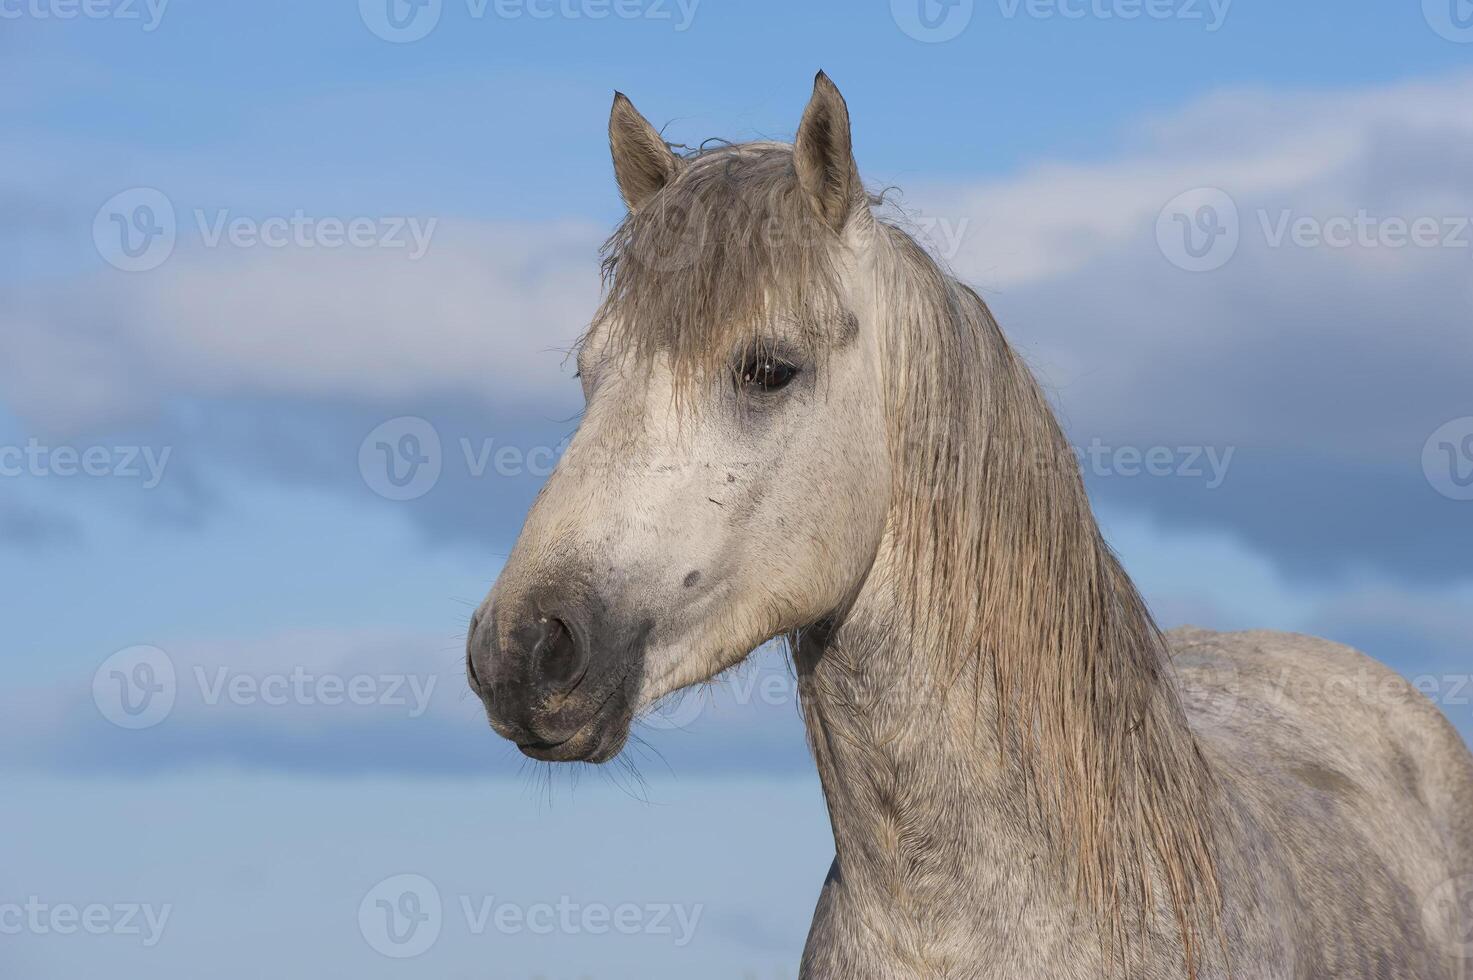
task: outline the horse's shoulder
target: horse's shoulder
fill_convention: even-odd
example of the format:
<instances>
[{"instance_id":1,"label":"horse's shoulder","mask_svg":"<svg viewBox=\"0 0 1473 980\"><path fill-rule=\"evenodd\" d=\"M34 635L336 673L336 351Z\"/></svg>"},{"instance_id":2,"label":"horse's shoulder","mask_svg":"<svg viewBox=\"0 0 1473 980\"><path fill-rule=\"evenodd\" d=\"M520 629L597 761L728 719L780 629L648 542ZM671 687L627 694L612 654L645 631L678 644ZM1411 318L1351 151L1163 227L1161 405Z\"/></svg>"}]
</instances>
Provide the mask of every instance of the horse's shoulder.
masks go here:
<instances>
[{"instance_id":1,"label":"horse's shoulder","mask_svg":"<svg viewBox=\"0 0 1473 980\"><path fill-rule=\"evenodd\" d=\"M1457 871L1473 868L1473 756L1425 690L1425 678L1413 683L1357 649L1317 637L1268 631L1219 632L1187 627L1166 634L1186 714L1245 819L1282 856L1284 873L1298 883L1281 897L1305 908L1321 947L1412 952L1394 936L1349 935L1336 919L1335 891L1356 895L1371 906L1415 910L1396 927L1413 934L1422 926L1416 912L1421 894ZM1421 962L1396 975L1432 975ZM1344 975L1318 963L1311 975ZM1263 884L1245 870L1245 888Z\"/></svg>"},{"instance_id":2,"label":"horse's shoulder","mask_svg":"<svg viewBox=\"0 0 1473 980\"><path fill-rule=\"evenodd\" d=\"M1179 673L1207 667L1230 672L1249 688L1268 683L1281 693L1291 692L1305 681L1313 685L1329 684L1372 696L1385 693L1397 699L1415 690L1398 672L1351 646L1311 635L1269 630L1218 632L1188 625L1165 633L1173 666Z\"/></svg>"},{"instance_id":3,"label":"horse's shoulder","mask_svg":"<svg viewBox=\"0 0 1473 980\"><path fill-rule=\"evenodd\" d=\"M1238 746L1273 763L1270 767L1298 773L1317 789L1330 790L1349 786L1336 772L1357 783L1377 783L1394 774L1400 790L1420 783L1427 770L1460 765L1468 752L1437 706L1415 685L1387 666L1353 648L1317 637L1274 631L1215 632L1188 627L1167 634L1177 684L1193 726L1208 739Z\"/></svg>"},{"instance_id":4,"label":"horse's shoulder","mask_svg":"<svg viewBox=\"0 0 1473 980\"><path fill-rule=\"evenodd\" d=\"M1374 797L1419 800L1444 816L1473 809L1473 754L1432 698L1441 690L1438 678L1410 681L1383 663L1347 645L1307 635L1270 631L1216 632L1190 627L1166 633L1181 696L1194 726L1207 740L1251 754L1269 769L1287 772L1319 791L1342 794L1355 784ZM1451 833L1473 852L1473 816L1464 815Z\"/></svg>"}]
</instances>

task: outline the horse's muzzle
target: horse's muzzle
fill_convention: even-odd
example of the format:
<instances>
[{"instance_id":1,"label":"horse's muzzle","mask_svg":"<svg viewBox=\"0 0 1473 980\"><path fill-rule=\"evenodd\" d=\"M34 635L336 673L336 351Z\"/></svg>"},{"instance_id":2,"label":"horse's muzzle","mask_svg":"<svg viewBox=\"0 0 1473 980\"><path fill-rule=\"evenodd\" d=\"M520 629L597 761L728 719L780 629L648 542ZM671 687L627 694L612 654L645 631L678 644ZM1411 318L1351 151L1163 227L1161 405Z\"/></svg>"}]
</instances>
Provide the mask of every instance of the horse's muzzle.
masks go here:
<instances>
[{"instance_id":1,"label":"horse's muzzle","mask_svg":"<svg viewBox=\"0 0 1473 980\"><path fill-rule=\"evenodd\" d=\"M484 702L492 727L530 757L544 761L576 761L605 762L617 755L626 743L642 676L643 646L650 627L647 623L636 629L610 628L609 619L596 604L557 602L546 596L541 602L491 601L473 618L467 644L467 670L470 686Z\"/></svg>"}]
</instances>

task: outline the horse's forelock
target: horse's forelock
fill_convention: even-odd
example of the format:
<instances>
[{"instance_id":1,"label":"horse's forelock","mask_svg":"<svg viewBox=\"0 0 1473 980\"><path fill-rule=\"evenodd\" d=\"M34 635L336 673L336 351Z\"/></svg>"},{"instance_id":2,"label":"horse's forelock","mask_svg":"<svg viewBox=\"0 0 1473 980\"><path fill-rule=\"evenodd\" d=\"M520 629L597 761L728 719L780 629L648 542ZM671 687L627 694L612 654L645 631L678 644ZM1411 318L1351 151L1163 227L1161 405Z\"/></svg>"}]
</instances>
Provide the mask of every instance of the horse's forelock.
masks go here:
<instances>
[{"instance_id":1,"label":"horse's forelock","mask_svg":"<svg viewBox=\"0 0 1473 980\"><path fill-rule=\"evenodd\" d=\"M630 350L643 358L658 352L667 355L678 380L689 381L725 367L734 349L798 332L798 339L819 352L826 347L842 317L834 231L822 224L804 199L794 170L791 146L772 143L723 146L691 155L680 175L637 212L628 215L602 249L606 294L593 326L609 326L608 344L615 350Z\"/></svg>"}]
</instances>

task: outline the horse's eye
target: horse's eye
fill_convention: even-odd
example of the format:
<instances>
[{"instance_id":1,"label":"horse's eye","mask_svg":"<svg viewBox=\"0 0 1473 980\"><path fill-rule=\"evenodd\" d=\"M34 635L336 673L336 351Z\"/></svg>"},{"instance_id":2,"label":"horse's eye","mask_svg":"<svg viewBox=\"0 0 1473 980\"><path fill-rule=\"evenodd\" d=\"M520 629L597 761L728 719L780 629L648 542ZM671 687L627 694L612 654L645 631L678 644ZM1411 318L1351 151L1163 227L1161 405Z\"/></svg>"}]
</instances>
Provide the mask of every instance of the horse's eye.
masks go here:
<instances>
[{"instance_id":1,"label":"horse's eye","mask_svg":"<svg viewBox=\"0 0 1473 980\"><path fill-rule=\"evenodd\" d=\"M774 356L765 354L751 356L741 370L739 380L743 387L767 392L779 390L789 384L798 373L797 367Z\"/></svg>"}]
</instances>

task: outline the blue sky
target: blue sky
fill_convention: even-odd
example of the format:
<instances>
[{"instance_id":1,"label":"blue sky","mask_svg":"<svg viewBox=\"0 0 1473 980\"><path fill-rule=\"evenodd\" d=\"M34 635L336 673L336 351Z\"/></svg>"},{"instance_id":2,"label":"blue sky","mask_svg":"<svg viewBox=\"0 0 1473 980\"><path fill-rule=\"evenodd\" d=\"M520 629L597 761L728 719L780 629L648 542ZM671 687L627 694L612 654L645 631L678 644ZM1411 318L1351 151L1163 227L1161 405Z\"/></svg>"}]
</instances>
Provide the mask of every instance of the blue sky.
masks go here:
<instances>
[{"instance_id":1,"label":"blue sky","mask_svg":"<svg viewBox=\"0 0 1473 980\"><path fill-rule=\"evenodd\" d=\"M583 902L666 901L710 906L690 945L618 944L634 976L791 975L828 854L825 823L784 667L774 655L647 725L632 769L548 773L491 736L459 677L464 625L495 574L581 399L563 354L597 302L597 245L622 212L608 167L605 120L616 87L676 142L790 136L819 67L849 99L861 172L959 275L977 285L1048 388L1077 447L1106 531L1166 625L1307 630L1357 645L1425 685L1467 737L1473 735L1473 504L1461 490L1473 466L1473 187L1473 39L1447 6L1175 0L1131 20L1131 0L960 3L943 42L916 39L913 3L628 2L599 19L600 0L444 2L427 37L397 44L374 34L375 2L97 4L98 17L64 17L66 0L0 0L0 78L7 92L0 164L0 585L8 597L0 759L13 788L0 822L0 927L6 902L175 904L163 941L144 950L123 936L0 935L0 965L33 977L72 976L120 961L131 975L260 975L258 944L222 968L211 952L245 935L282 939L289 977L348 961L360 975L574 976L599 966L613 945L454 932L416 960L380 956L352 922L375 881L415 872L449 896L500 893L523 905L584 887ZM159 650L174 677L174 708L159 724L135 731L109 722L93 688L104 660L139 646ZM412 500L387 499L366 437L424 418L440 441L438 480ZM173 213L173 251L132 273L106 233L162 200ZM1198 272L1171 237L1212 190L1226 196L1235 234ZM251 235L297 219L309 237L272 248ZM322 679L367 678L366 703L337 700ZM1399 245L1394 223L1434 222L1426 245ZM352 222L366 222L367 246L322 247ZM93 453L99 475L69 474L65 448ZM1336 246L1333 230L1362 216L1372 237ZM274 705L266 688L296 675L308 692ZM597 826L607 846L559 845ZM115 812L99 833L78 818ZM1156 476L1140 460L1163 450Z\"/></svg>"}]
</instances>

